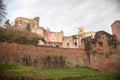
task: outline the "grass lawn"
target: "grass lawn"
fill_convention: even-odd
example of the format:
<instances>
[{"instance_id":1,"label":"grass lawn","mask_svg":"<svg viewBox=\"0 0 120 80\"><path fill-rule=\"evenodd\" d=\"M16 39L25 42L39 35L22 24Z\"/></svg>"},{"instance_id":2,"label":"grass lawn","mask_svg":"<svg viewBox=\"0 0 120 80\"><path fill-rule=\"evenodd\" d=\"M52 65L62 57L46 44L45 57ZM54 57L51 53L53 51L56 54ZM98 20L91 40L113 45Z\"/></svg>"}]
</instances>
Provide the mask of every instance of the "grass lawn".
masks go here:
<instances>
[{"instance_id":1,"label":"grass lawn","mask_svg":"<svg viewBox=\"0 0 120 80\"><path fill-rule=\"evenodd\" d=\"M0 65L0 80L120 80L120 73L114 72L101 72L88 68L82 67L66 68L57 68L45 69L41 69L30 67L21 66L13 65Z\"/></svg>"}]
</instances>

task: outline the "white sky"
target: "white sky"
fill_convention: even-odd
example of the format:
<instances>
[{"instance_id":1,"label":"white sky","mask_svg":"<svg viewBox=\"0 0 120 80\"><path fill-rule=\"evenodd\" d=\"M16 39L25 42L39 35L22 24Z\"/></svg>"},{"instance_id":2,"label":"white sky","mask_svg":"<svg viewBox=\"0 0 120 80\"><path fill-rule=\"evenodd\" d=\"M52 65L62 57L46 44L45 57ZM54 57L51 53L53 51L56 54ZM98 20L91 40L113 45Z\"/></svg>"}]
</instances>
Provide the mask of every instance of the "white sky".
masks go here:
<instances>
[{"instance_id":1,"label":"white sky","mask_svg":"<svg viewBox=\"0 0 120 80\"><path fill-rule=\"evenodd\" d=\"M13 23L16 17L20 17L33 18L37 16L40 17L40 26L43 26L46 30L47 26L52 31L53 31L57 32L63 30L65 35L71 35L76 34L78 30L77 29L82 26L85 28L85 31L95 31L103 30L107 32L111 33L111 25L115 20L119 20L120 18L120 0L5 0L5 2L7 5L8 19L10 19L11 23Z\"/></svg>"}]
</instances>

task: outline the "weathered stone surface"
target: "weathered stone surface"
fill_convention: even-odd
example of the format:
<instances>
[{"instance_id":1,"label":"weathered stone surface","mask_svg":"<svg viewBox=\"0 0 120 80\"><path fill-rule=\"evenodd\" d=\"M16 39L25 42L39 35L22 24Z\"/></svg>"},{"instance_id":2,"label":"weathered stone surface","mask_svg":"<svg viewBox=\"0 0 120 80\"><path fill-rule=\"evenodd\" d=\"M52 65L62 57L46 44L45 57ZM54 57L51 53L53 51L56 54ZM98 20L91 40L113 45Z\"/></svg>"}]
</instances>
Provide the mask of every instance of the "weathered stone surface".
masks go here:
<instances>
[{"instance_id":1,"label":"weathered stone surface","mask_svg":"<svg viewBox=\"0 0 120 80\"><path fill-rule=\"evenodd\" d=\"M94 38L90 38L90 37L83 39L85 47L85 51L87 63L87 66L103 71L120 71L120 64L119 60L120 60L119 58L120 56L119 52L120 44L119 45L116 39L115 39L113 35L111 35L104 31L98 31L100 32L96 32L96 34Z\"/></svg>"},{"instance_id":2,"label":"weathered stone surface","mask_svg":"<svg viewBox=\"0 0 120 80\"><path fill-rule=\"evenodd\" d=\"M90 37L94 38L95 34L95 32L84 32L84 27L79 27L78 30L78 34L70 36L65 36L63 39L63 46L61 47L66 48L75 48L84 49L84 45L82 41L83 38Z\"/></svg>"},{"instance_id":3,"label":"weathered stone surface","mask_svg":"<svg viewBox=\"0 0 120 80\"><path fill-rule=\"evenodd\" d=\"M116 37L119 42L120 42L120 20L115 21L111 26L112 30L112 32Z\"/></svg>"},{"instance_id":4,"label":"weathered stone surface","mask_svg":"<svg viewBox=\"0 0 120 80\"><path fill-rule=\"evenodd\" d=\"M61 42L62 44L64 35L63 31L59 32L50 32L50 42Z\"/></svg>"},{"instance_id":5,"label":"weathered stone surface","mask_svg":"<svg viewBox=\"0 0 120 80\"><path fill-rule=\"evenodd\" d=\"M57 67L71 67L80 66L84 66L86 65L85 60L86 62L84 52L83 50L76 49L60 48L46 47L40 46L26 45L14 43L0 43L0 64L13 64L24 65L43 68L52 67L50 68Z\"/></svg>"},{"instance_id":6,"label":"weathered stone surface","mask_svg":"<svg viewBox=\"0 0 120 80\"><path fill-rule=\"evenodd\" d=\"M36 17L32 19L30 19L22 17L18 17L17 19L16 17L14 28L17 28L19 30L27 30L37 34L43 37L45 37L45 29L43 27L39 27L39 17Z\"/></svg>"},{"instance_id":7,"label":"weathered stone surface","mask_svg":"<svg viewBox=\"0 0 120 80\"><path fill-rule=\"evenodd\" d=\"M63 31L57 32L53 32L49 30L51 29L47 29L47 30L42 27L39 27L39 17L36 17L32 19L30 19L22 17L17 17L19 18L16 18L14 27L13 28L13 29L22 30L26 30L41 36L45 39L45 43L43 42L42 42L43 44L42 45L46 46L50 46L55 47L57 46L65 48L78 48L83 49L83 45L81 43L82 38L84 38L89 36L94 37L95 33L96 32L84 32L84 27L82 27L78 28L78 34L71 36L67 36L69 37L64 36L64 32ZM41 45L41 42L40 43L37 45Z\"/></svg>"},{"instance_id":8,"label":"weathered stone surface","mask_svg":"<svg viewBox=\"0 0 120 80\"><path fill-rule=\"evenodd\" d=\"M14 27L20 30L27 30L37 34L43 37L46 41L46 43L47 41L48 43L47 38L50 37L50 41L48 42L58 42L58 43L63 41L63 35L64 35L63 31L59 32L51 32L50 30L50 33L47 33L47 30L42 27L39 27L39 17L36 17L32 19L30 19L22 17L17 17L19 18L16 18L15 22L15 26Z\"/></svg>"}]
</instances>

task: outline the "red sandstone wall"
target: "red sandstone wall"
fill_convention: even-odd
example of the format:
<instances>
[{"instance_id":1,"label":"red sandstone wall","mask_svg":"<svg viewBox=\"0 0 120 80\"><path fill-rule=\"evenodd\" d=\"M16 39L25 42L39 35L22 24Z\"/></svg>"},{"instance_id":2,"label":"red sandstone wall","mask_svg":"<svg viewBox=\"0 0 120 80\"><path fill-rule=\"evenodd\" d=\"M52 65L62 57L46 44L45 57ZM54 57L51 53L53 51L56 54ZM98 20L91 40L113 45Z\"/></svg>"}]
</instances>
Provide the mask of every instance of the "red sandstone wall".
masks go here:
<instances>
[{"instance_id":1,"label":"red sandstone wall","mask_svg":"<svg viewBox=\"0 0 120 80\"><path fill-rule=\"evenodd\" d=\"M101 71L115 71L120 72L120 54L119 53L109 54L103 54L97 53L99 54L92 54L91 57L91 62L90 67L96 69L100 70Z\"/></svg>"},{"instance_id":2,"label":"red sandstone wall","mask_svg":"<svg viewBox=\"0 0 120 80\"><path fill-rule=\"evenodd\" d=\"M117 46L117 53L107 53L109 54L103 53L95 53L91 52L90 55L90 64L87 60L87 58L89 59L86 54L85 55L83 50L76 49L58 48L44 47L40 46L26 45L14 43L0 43L0 64L11 64L26 65L36 67L45 67L43 68L52 67L66 67L83 66L87 66L92 68L97 69L101 71L119 71L120 73L120 46ZM62 60L61 58L60 56L62 56ZM65 60L65 65L64 63Z\"/></svg>"},{"instance_id":3,"label":"red sandstone wall","mask_svg":"<svg viewBox=\"0 0 120 80\"><path fill-rule=\"evenodd\" d=\"M111 25L112 29L112 33L116 35L118 41L120 41L120 20L119 22L117 21L115 22Z\"/></svg>"},{"instance_id":4,"label":"red sandstone wall","mask_svg":"<svg viewBox=\"0 0 120 80\"><path fill-rule=\"evenodd\" d=\"M40 46L26 45L14 43L0 43L0 64L16 64L25 65L25 63L23 62L27 61L26 65L27 64L31 66L36 66L37 64L37 67L45 67L46 65L50 65L49 62L53 62L51 64L54 66L55 65L59 65L57 66L61 65L59 63L60 63L62 63L60 58L62 57L59 56L63 56L62 58L64 58L63 61L65 58L65 65L63 67L67 66L71 67L69 66L74 66L78 65L81 66L85 66L85 57L84 52L83 50L75 49L70 49L64 48L66 49L60 48L44 47ZM47 61L43 60L46 58ZM58 63L58 64L55 63L58 62Z\"/></svg>"}]
</instances>

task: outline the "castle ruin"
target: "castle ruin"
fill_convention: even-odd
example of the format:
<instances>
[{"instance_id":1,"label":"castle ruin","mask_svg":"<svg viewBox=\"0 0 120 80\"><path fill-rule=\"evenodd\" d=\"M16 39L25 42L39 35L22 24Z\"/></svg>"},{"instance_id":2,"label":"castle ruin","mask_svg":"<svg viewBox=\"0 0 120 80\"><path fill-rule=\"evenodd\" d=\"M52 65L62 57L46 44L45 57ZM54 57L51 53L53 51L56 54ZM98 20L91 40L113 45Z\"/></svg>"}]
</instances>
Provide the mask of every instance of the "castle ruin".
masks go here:
<instances>
[{"instance_id":1,"label":"castle ruin","mask_svg":"<svg viewBox=\"0 0 120 80\"><path fill-rule=\"evenodd\" d=\"M17 28L19 30L27 30L33 33L37 33L35 34L42 36L45 40L45 42L39 41L39 44L38 45L48 46L55 47L71 48L81 48L82 50L83 46L81 40L83 39L81 38L89 37L89 36L93 38L95 34L95 32L84 32L84 27L82 27L78 28L78 34L70 36L65 36L63 31L58 32L54 32L50 31L49 27L48 29L44 29L43 27L39 26L39 19L40 21L39 17L36 17L32 19L30 19L22 17L18 17L17 19L16 17L14 28Z\"/></svg>"},{"instance_id":2,"label":"castle ruin","mask_svg":"<svg viewBox=\"0 0 120 80\"><path fill-rule=\"evenodd\" d=\"M41 45L43 46L28 45L13 43L4 42L0 42L0 53L1 51L0 58L0 63L3 64L13 64L26 65L36 67L46 68L66 67L85 66L90 67L97 70L104 71L113 71L120 72L120 38L119 34L120 30L120 21L116 21L111 25L113 34L112 35L104 31L92 32L84 32L84 28L82 27L81 26L78 30L78 33L75 35L68 36L64 36L64 35L63 31L59 32L51 32L49 28L48 29L44 29L44 28L39 26L39 18L37 17L33 19L29 19L20 17L16 19L14 27L12 27L12 28L20 30L27 30L29 31L37 34L45 39L45 42L39 41L39 44L37 45ZM50 46L51 47L46 47L46 46ZM72 48L73 49L68 49L68 48ZM55 47L57 48L52 48Z\"/></svg>"}]
</instances>

